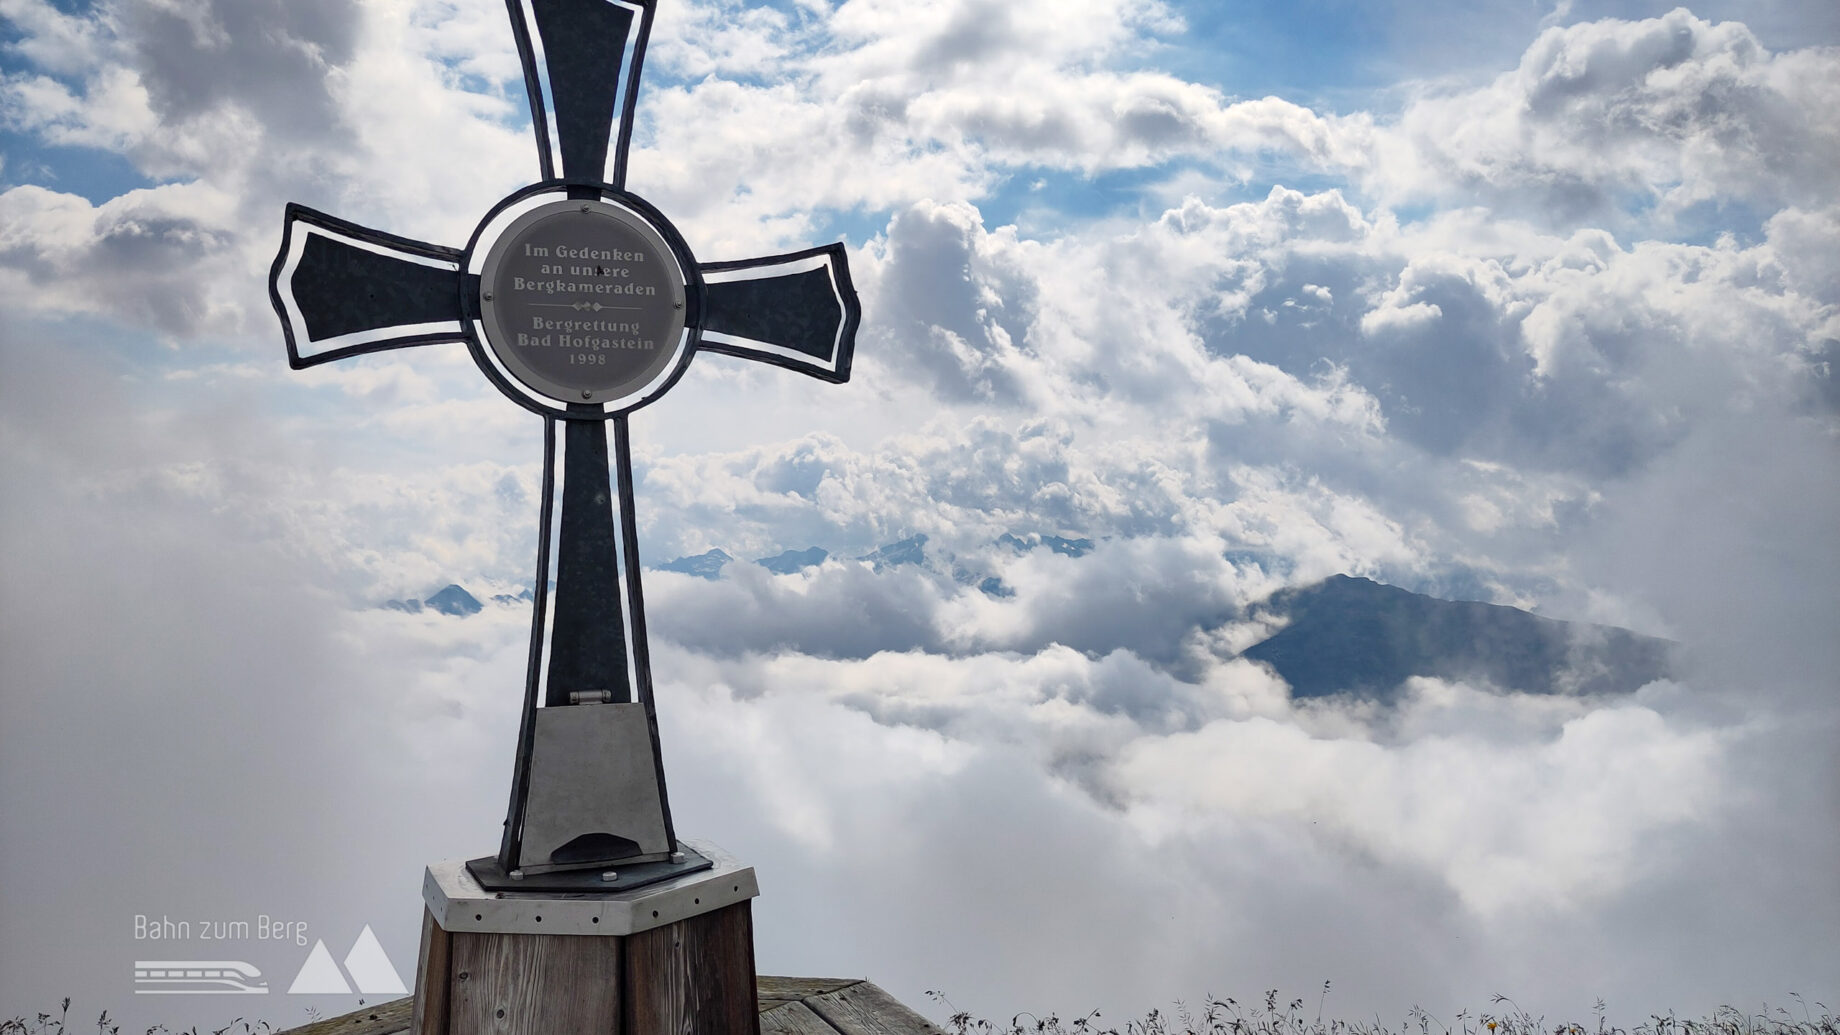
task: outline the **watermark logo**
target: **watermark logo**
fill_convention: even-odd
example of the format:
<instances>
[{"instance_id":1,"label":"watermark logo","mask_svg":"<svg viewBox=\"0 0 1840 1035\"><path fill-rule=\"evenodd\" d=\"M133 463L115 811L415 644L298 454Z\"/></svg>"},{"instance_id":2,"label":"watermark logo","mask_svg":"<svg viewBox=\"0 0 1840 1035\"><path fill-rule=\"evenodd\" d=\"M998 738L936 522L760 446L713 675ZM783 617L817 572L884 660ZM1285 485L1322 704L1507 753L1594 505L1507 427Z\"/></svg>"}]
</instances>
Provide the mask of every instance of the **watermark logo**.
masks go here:
<instances>
[{"instance_id":1,"label":"watermark logo","mask_svg":"<svg viewBox=\"0 0 1840 1035\"><path fill-rule=\"evenodd\" d=\"M258 968L244 961L154 961L135 961L135 994L267 994L269 989Z\"/></svg>"},{"instance_id":2,"label":"watermark logo","mask_svg":"<svg viewBox=\"0 0 1840 1035\"><path fill-rule=\"evenodd\" d=\"M335 961L323 938L313 940L311 950L287 990L289 994L386 995L408 994L401 977L387 955L370 925L364 926L341 963ZM134 966L135 994L267 994L270 989L259 968L245 960L136 960ZM291 941L302 946L309 944L305 922L280 922L262 914L254 923L237 920L173 920L165 916L154 918L136 914L134 929L135 940L262 941Z\"/></svg>"},{"instance_id":3,"label":"watermark logo","mask_svg":"<svg viewBox=\"0 0 1840 1035\"><path fill-rule=\"evenodd\" d=\"M356 991L367 995L406 994L407 990L369 925L365 926L343 961L345 973L352 979L348 985L322 939L316 941L310 954L288 990L290 994L350 994L356 985Z\"/></svg>"}]
</instances>

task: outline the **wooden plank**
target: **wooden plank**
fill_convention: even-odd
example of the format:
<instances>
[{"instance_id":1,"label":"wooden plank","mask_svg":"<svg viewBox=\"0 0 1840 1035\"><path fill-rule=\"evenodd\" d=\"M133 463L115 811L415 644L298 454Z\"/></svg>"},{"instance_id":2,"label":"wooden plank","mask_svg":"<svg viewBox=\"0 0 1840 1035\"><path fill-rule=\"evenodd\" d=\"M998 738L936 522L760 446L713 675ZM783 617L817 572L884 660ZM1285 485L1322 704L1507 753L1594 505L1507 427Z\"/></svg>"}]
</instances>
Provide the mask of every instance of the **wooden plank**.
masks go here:
<instances>
[{"instance_id":1,"label":"wooden plank","mask_svg":"<svg viewBox=\"0 0 1840 1035\"><path fill-rule=\"evenodd\" d=\"M922 1017L896 1002L875 984L858 979L837 979L761 976L756 981L761 1035L783 1032L793 1035L855 1035L860 1032L909 1034L939 1032ZM414 999L404 998L290 1030L279 1035L421 1035L410 1013ZM617 938L571 938L557 940L619 942ZM429 1035L449 1035L438 1030ZM456 1028L452 1035L463 1035ZM820 1000L815 1009L812 1000Z\"/></svg>"},{"instance_id":2,"label":"wooden plank","mask_svg":"<svg viewBox=\"0 0 1840 1035\"><path fill-rule=\"evenodd\" d=\"M628 993L624 1011L627 1032L651 1035L755 1035L758 1028L750 902L742 902L626 938L625 982Z\"/></svg>"},{"instance_id":3,"label":"wooden plank","mask_svg":"<svg viewBox=\"0 0 1840 1035\"><path fill-rule=\"evenodd\" d=\"M363 1008L355 1012L316 1022L290 1030L284 1035L396 1035L410 1030L415 999L409 997Z\"/></svg>"},{"instance_id":4,"label":"wooden plank","mask_svg":"<svg viewBox=\"0 0 1840 1035\"><path fill-rule=\"evenodd\" d=\"M761 975L757 979L758 995L763 1000L769 999L795 1001L838 990L860 983L864 979L854 978L809 978Z\"/></svg>"},{"instance_id":5,"label":"wooden plank","mask_svg":"<svg viewBox=\"0 0 1840 1035\"><path fill-rule=\"evenodd\" d=\"M836 1029L799 1001L790 1001L760 1014L760 1035L838 1035Z\"/></svg>"},{"instance_id":6,"label":"wooden plank","mask_svg":"<svg viewBox=\"0 0 1840 1035\"><path fill-rule=\"evenodd\" d=\"M421 942L413 1000L414 1006L410 1032L414 1035L447 1035L449 1012L451 941L448 933L437 923L430 910L425 907Z\"/></svg>"},{"instance_id":7,"label":"wooden plank","mask_svg":"<svg viewBox=\"0 0 1840 1035\"><path fill-rule=\"evenodd\" d=\"M847 988L809 998L803 1003L843 1035L942 1035L942 1030L896 1000L871 982L864 981Z\"/></svg>"},{"instance_id":8,"label":"wooden plank","mask_svg":"<svg viewBox=\"0 0 1840 1035\"><path fill-rule=\"evenodd\" d=\"M450 1035L561 1035L616 1032L621 1016L620 985L623 939L617 937L460 933L451 933Z\"/></svg>"}]
</instances>

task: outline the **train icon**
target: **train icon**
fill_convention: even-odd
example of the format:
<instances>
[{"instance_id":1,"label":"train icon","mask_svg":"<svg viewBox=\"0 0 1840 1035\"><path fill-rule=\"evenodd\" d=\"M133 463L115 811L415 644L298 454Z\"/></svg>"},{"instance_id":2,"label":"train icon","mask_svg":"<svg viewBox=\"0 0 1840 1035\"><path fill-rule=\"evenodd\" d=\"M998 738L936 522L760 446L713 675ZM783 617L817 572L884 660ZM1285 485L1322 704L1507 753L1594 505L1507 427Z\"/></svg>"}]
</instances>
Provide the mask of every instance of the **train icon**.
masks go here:
<instances>
[{"instance_id":1,"label":"train icon","mask_svg":"<svg viewBox=\"0 0 1840 1035\"><path fill-rule=\"evenodd\" d=\"M241 961L139 961L135 961L135 994L267 994L269 990L260 970L251 964Z\"/></svg>"}]
</instances>

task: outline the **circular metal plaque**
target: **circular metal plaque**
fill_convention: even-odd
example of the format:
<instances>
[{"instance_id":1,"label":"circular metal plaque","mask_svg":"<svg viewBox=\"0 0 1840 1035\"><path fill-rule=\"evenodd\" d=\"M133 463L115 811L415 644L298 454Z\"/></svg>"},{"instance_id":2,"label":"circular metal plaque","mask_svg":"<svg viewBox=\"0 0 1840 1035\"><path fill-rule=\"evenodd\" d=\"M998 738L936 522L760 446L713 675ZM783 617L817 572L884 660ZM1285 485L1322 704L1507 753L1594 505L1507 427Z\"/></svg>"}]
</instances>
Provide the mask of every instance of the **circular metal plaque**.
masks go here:
<instances>
[{"instance_id":1,"label":"circular metal plaque","mask_svg":"<svg viewBox=\"0 0 1840 1035\"><path fill-rule=\"evenodd\" d=\"M637 394L670 368L678 353L685 320L685 280L675 256L658 231L630 209L600 201L569 200L550 203L523 213L492 244L481 269L481 322L485 341L511 375L534 392L565 403L602 403Z\"/></svg>"}]
</instances>

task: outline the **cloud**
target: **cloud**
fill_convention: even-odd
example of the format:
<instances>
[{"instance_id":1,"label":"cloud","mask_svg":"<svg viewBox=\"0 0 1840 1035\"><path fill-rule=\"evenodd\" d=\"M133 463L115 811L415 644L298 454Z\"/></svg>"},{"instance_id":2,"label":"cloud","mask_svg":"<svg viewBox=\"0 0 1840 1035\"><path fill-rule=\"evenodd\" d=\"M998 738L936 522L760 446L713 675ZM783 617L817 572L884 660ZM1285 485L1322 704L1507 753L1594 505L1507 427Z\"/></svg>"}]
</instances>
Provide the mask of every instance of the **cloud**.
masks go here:
<instances>
[{"instance_id":1,"label":"cloud","mask_svg":"<svg viewBox=\"0 0 1840 1035\"><path fill-rule=\"evenodd\" d=\"M1832 51L1815 47L1772 55L1741 22L1712 23L1680 7L1659 18L1631 21L1608 19L1546 29L1524 53L1518 67L1483 88L1421 98L1408 106L1397 125L1398 146L1376 172L1375 187L1391 196L1481 200L1507 212L1542 212L1566 221L1603 216L1626 207L1655 205L1663 216L1678 215L1695 205L1746 203L1763 208L1830 204L1834 200L1840 136L1830 123L1805 114L1831 106L1840 92Z\"/></svg>"},{"instance_id":2,"label":"cloud","mask_svg":"<svg viewBox=\"0 0 1840 1035\"><path fill-rule=\"evenodd\" d=\"M1098 171L1152 167L1177 159L1218 160L1222 155L1279 153L1313 169L1364 163L1371 119L1326 117L1276 97L1234 101L1212 88L1132 66L1157 39L1178 37L1185 23L1167 4L1147 4L1094 17L1067 17L1062 5L959 0L919 8L855 0L823 19L769 9L739 13L729 4L689 5L660 26L660 65L682 81L649 86L634 169L635 185L681 217L698 251L725 252L790 243L811 229L813 209L883 210L925 201L951 203L987 196L1018 170Z\"/></svg>"},{"instance_id":3,"label":"cloud","mask_svg":"<svg viewBox=\"0 0 1840 1035\"><path fill-rule=\"evenodd\" d=\"M176 335L223 332L240 325L238 305L245 295L211 278L235 243L234 198L199 182L132 191L95 207L81 197L26 184L0 193L0 262L0 295L15 309L90 313Z\"/></svg>"},{"instance_id":4,"label":"cloud","mask_svg":"<svg viewBox=\"0 0 1840 1035\"><path fill-rule=\"evenodd\" d=\"M1139 741L1118 756L1114 779L1144 795L1147 807L1210 823L1222 816L1265 816L1320 825L1320 837L1407 867L1424 866L1441 877L1467 909L1486 924L1523 909L1582 908L1614 896L1642 877L1641 851L1645 835L1683 822L1716 822L1722 806L1721 733L1673 729L1661 715L1637 704L1596 709L1573 701L1557 731L1542 730L1534 715L1561 710L1541 700L1525 706L1525 716L1511 716L1510 702L1462 687L1415 680L1417 692L1399 720L1404 742L1385 746L1356 737L1322 738L1273 720L1225 721L1156 741ZM1485 720L1459 711L1503 712L1523 724L1498 741L1476 734ZM1468 784L1461 795L1451 793L1458 779Z\"/></svg>"},{"instance_id":5,"label":"cloud","mask_svg":"<svg viewBox=\"0 0 1840 1035\"><path fill-rule=\"evenodd\" d=\"M1832 59L1818 48L1771 54L1738 22L1710 23L1682 11L1640 22L1599 21L1546 30L1515 69L1486 86L1423 95L1393 120L1319 113L1280 98L1234 99L1197 84L1131 67L1148 43L1181 32L1180 13L1156 4L1119 18L1065 19L1053 5L936 4L919 17L858 0L825 19L762 8L742 16L724 5L691 5L660 22L657 80L648 86L634 184L676 215L699 252L740 255L804 241L826 211L977 201L1018 171L1056 169L1083 174L1193 162L1236 179L1267 157L1343 178L1380 201L1474 201L1546 222L1649 208L1669 218L1717 198L1763 208L1831 205L1838 143L1805 113L1828 107ZM272 207L283 194L406 234L457 244L494 198L531 177L519 77L504 35L481 9L444 3L356 10L337 3L176 7L123 3L76 15L18 0L19 51L40 70L13 74L0 89L6 122L47 141L120 151L152 180L203 183L232 207L219 215L226 274L272 247ZM1001 347L944 325L928 350L981 368L964 390L1006 391ZM243 290L229 311L266 319L259 292ZM1423 321L1432 303L1404 303L1397 311ZM441 197L440 216L420 201Z\"/></svg>"},{"instance_id":6,"label":"cloud","mask_svg":"<svg viewBox=\"0 0 1840 1035\"><path fill-rule=\"evenodd\" d=\"M1772 53L1740 22L1710 22L1682 9L1641 21L1606 19L1548 28L1523 52L1518 68L1482 85L1423 84L1397 114L1319 112L1280 97L1240 98L1171 76L1127 67L1145 42L1181 32L1180 13L1155 5L1125 18L1069 19L1040 4L987 6L966 1L892 15L877 4L846 3L829 22L762 13L726 27L705 51L674 35L673 67L699 80L664 98L647 160L662 162L663 183L737 184L712 193L778 232L799 227L801 201L762 206L759 198L823 198L823 206L886 208L922 199L976 201L1016 170L1098 172L1194 163L1225 182L1244 180L1264 163L1300 174L1331 173L1384 203L1476 203L1561 228L1589 220L1657 219L1703 225L1695 207L1741 203L1760 210L1832 203L1840 138L1805 113L1830 107L1837 89L1831 52L1816 47ZM789 75L800 87L750 88L747 75ZM746 54L731 78L709 54ZM705 211L708 201L673 196L674 210ZM688 17L697 25L713 20L712 8L696 7ZM849 175L866 164L885 170L876 178ZM828 141L815 153L803 142Z\"/></svg>"},{"instance_id":7,"label":"cloud","mask_svg":"<svg viewBox=\"0 0 1840 1035\"><path fill-rule=\"evenodd\" d=\"M17 76L6 82L5 103L13 124L43 133L52 141L122 151L155 180L206 176L215 167L247 163L266 140L296 141L309 146L329 144L340 119L325 82L329 71L351 59L357 42L355 7L340 0L282 3L166 5L135 3L101 5L80 13L62 13L50 5L22 0L11 5L27 34L18 49L54 76Z\"/></svg>"},{"instance_id":8,"label":"cloud","mask_svg":"<svg viewBox=\"0 0 1840 1035\"><path fill-rule=\"evenodd\" d=\"M489 54L461 61L443 31L451 21L463 40L477 17L466 11L354 6L345 2L173 5L123 2L68 15L35 0L17 0L12 15L24 32L13 48L40 69L0 78L0 123L50 144L118 152L148 183L93 206L74 196L25 183L0 194L8 216L11 273L28 272L9 293L13 304L48 313L89 310L134 326L153 324L179 341L203 335L230 339L270 320L264 278L278 240L280 205L295 199L400 233L459 246L471 229L472 216L427 211L424 199L445 196L455 212L482 213L496 197L534 176L528 141L516 147L522 87L513 63L511 83L488 81L480 92L456 88L461 74L507 70ZM448 170L463 166L472 174L454 178Z\"/></svg>"}]
</instances>

